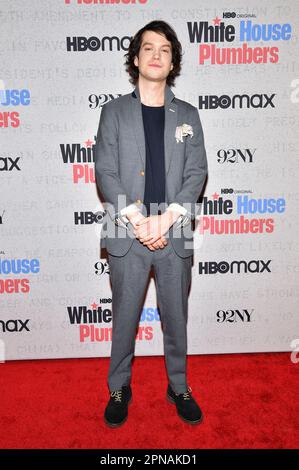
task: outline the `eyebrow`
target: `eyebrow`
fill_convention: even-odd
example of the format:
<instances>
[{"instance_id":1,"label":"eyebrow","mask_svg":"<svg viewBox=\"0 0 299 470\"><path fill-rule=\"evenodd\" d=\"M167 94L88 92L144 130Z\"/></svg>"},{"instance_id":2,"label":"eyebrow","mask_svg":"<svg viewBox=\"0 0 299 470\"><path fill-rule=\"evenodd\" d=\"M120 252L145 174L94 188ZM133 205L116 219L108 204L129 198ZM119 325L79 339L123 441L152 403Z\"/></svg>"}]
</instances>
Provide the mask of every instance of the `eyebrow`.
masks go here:
<instances>
[{"instance_id":1,"label":"eyebrow","mask_svg":"<svg viewBox=\"0 0 299 470\"><path fill-rule=\"evenodd\" d=\"M142 44L142 46L149 45L154 45L152 44L154 43L146 42ZM172 47L168 44L165 44L160 47Z\"/></svg>"}]
</instances>

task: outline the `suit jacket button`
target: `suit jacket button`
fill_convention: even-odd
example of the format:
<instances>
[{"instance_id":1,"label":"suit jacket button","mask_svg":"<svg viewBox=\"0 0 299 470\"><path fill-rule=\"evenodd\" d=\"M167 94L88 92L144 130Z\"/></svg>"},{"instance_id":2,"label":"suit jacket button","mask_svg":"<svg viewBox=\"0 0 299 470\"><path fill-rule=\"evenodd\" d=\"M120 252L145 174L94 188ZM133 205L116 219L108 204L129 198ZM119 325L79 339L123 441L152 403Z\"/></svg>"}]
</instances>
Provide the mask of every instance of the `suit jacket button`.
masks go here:
<instances>
[{"instance_id":1,"label":"suit jacket button","mask_svg":"<svg viewBox=\"0 0 299 470\"><path fill-rule=\"evenodd\" d=\"M144 176L144 171L142 169L140 172L141 177L142 176Z\"/></svg>"},{"instance_id":2,"label":"suit jacket button","mask_svg":"<svg viewBox=\"0 0 299 470\"><path fill-rule=\"evenodd\" d=\"M143 202L139 199L137 199L136 203L139 204L141 204Z\"/></svg>"}]
</instances>

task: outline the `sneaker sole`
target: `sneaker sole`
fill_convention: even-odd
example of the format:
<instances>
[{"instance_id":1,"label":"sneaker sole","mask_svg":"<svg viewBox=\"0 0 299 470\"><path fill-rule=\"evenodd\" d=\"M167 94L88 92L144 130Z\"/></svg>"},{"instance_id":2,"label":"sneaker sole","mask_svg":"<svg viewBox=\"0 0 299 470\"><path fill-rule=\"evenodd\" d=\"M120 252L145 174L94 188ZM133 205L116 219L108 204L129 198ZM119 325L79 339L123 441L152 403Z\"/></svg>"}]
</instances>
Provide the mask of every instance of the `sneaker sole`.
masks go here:
<instances>
[{"instance_id":1,"label":"sneaker sole","mask_svg":"<svg viewBox=\"0 0 299 470\"><path fill-rule=\"evenodd\" d=\"M194 421L188 420L185 418L177 411L178 416L185 422L189 424L194 425L202 423L202 422L204 418L203 414L202 414L200 419ZM168 392L166 396L166 397L169 403L174 404L175 406L175 401L172 397L168 395Z\"/></svg>"},{"instance_id":2,"label":"sneaker sole","mask_svg":"<svg viewBox=\"0 0 299 470\"><path fill-rule=\"evenodd\" d=\"M118 427L122 425L127 421L128 417L128 414L121 422L117 423L112 423L107 420L105 416L104 415L104 420L107 426L111 427L109 428L114 428ZM128 402L128 406L132 401L132 395Z\"/></svg>"}]
</instances>

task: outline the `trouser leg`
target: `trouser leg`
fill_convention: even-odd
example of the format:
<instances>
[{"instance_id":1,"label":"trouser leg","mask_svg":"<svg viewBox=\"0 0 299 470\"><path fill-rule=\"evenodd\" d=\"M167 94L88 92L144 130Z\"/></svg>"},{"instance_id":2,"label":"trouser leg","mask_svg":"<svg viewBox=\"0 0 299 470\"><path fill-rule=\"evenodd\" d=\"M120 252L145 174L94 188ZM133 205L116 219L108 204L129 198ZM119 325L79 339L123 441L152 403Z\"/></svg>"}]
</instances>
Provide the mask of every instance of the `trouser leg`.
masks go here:
<instances>
[{"instance_id":1,"label":"trouser leg","mask_svg":"<svg viewBox=\"0 0 299 470\"><path fill-rule=\"evenodd\" d=\"M161 259L155 256L154 267L157 296L157 302L160 309L163 332L164 352L169 382L171 386L176 393L184 393L187 389L186 365L187 351L187 320L188 298L188 292L191 280L192 257L184 258L180 258L172 249L171 253Z\"/></svg>"},{"instance_id":2,"label":"trouser leg","mask_svg":"<svg viewBox=\"0 0 299 470\"><path fill-rule=\"evenodd\" d=\"M140 244L139 240L134 240L131 248L125 256L119 257L108 255L109 260L110 276L112 287L112 341L110 362L108 376L108 384L110 391L118 390L124 385L130 384L131 378L131 364L135 349L135 342L146 285L147 285L151 267L151 251L147 248Z\"/></svg>"}]
</instances>

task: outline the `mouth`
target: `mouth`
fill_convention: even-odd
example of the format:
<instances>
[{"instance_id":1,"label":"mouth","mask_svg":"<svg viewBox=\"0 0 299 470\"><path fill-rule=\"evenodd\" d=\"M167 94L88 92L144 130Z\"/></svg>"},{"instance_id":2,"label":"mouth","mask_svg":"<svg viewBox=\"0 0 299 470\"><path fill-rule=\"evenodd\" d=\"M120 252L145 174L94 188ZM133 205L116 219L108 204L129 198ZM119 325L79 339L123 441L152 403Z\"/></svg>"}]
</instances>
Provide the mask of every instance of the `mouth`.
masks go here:
<instances>
[{"instance_id":1,"label":"mouth","mask_svg":"<svg viewBox=\"0 0 299 470\"><path fill-rule=\"evenodd\" d=\"M161 66L156 64L149 64L149 66L160 68L161 68Z\"/></svg>"}]
</instances>

